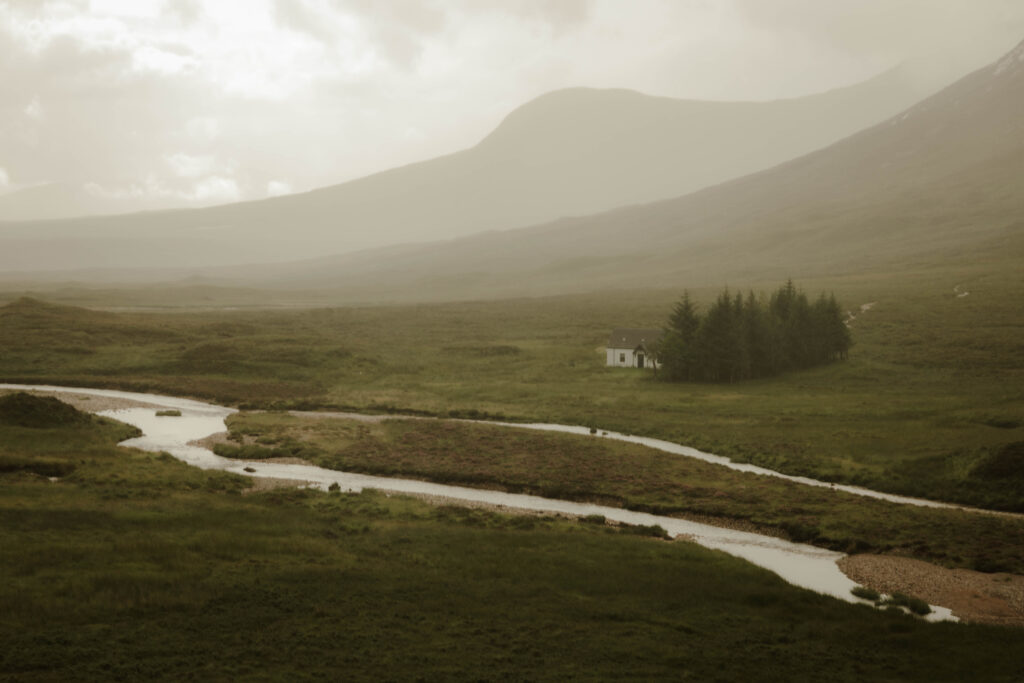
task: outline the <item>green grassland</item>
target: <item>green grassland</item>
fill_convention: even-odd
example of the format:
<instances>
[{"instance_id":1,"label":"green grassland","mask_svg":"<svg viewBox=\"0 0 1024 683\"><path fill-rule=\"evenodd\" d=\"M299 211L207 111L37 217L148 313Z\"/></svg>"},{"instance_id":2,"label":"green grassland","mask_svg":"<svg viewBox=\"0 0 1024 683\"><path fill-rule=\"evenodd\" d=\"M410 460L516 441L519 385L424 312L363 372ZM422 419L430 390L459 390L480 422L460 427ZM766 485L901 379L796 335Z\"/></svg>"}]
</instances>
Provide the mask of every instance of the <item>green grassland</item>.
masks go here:
<instances>
[{"instance_id":1,"label":"green grassland","mask_svg":"<svg viewBox=\"0 0 1024 683\"><path fill-rule=\"evenodd\" d=\"M771 379L733 384L668 384L654 381L651 373L604 367L603 345L612 327L662 325L680 290L637 291L487 302L260 311L102 312L17 300L0 310L0 379L163 391L252 407L334 408L559 422L659 437L787 472L906 494L1011 510L1024 510L1024 474L1018 444L1024 440L1024 324L1019 303L1024 295L1024 282L1015 263L978 261L974 264L796 282L811 294L833 291L846 309L877 302L852 322L854 346L847 361ZM83 290L63 297L100 304L97 294ZM719 289L690 292L698 302L710 302ZM755 291L772 290L778 282L750 282ZM969 296L957 297L953 290L958 284Z\"/></svg>"},{"instance_id":2,"label":"green grassland","mask_svg":"<svg viewBox=\"0 0 1024 683\"><path fill-rule=\"evenodd\" d=\"M773 527L792 539L846 552L890 552L948 565L1024 574L1024 520L951 510L913 507L726 469L715 465L601 437L548 433L455 421L421 420L389 420L374 424L351 420L299 417L278 413L239 413L227 418L234 443L218 444L214 450L222 456L239 458L300 457L326 468L534 494L554 498L591 502L666 515L707 515L744 520L761 527Z\"/></svg>"},{"instance_id":3,"label":"green grassland","mask_svg":"<svg viewBox=\"0 0 1024 683\"><path fill-rule=\"evenodd\" d=\"M152 680L466 679L671 678L718 681L757 680L1019 681L1024 633L1010 628L924 623L909 616L846 604L789 586L770 573L698 546L625 534L615 528L542 517L511 517L480 510L428 506L413 499L368 492L359 495L287 490L241 497L244 478L189 467L167 456L114 447L131 429L102 419L28 427L0 419L0 457L22 465L0 470L0 664L0 678L13 681ZM32 462L61 463L63 473L56 483L32 470Z\"/></svg>"}]
</instances>

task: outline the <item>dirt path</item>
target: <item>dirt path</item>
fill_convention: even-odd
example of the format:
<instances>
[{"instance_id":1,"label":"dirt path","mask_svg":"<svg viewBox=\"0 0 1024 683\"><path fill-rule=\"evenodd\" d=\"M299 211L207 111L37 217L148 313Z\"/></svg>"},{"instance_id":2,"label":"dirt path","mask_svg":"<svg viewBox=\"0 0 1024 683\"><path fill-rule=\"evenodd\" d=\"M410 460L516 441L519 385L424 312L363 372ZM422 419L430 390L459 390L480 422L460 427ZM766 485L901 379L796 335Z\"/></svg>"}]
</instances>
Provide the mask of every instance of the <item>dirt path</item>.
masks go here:
<instances>
[{"instance_id":1,"label":"dirt path","mask_svg":"<svg viewBox=\"0 0 1024 683\"><path fill-rule=\"evenodd\" d=\"M900 592L920 598L931 604L943 605L951 609L954 615L966 622L1023 627L1024 623L1024 576L1001 573L988 574L966 569L949 569L911 558L875 555L852 555L839 560L838 565L849 578L863 585L884 593Z\"/></svg>"}]
</instances>

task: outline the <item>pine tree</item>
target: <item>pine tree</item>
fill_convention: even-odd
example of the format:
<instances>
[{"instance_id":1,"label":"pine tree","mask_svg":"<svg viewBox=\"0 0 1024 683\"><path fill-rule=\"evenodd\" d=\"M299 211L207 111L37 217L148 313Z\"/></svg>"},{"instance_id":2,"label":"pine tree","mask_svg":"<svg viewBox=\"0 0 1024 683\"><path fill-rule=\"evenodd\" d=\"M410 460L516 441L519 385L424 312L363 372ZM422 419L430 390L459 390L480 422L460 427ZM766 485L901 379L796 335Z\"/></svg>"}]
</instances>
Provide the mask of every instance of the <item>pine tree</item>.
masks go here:
<instances>
[{"instance_id":1,"label":"pine tree","mask_svg":"<svg viewBox=\"0 0 1024 683\"><path fill-rule=\"evenodd\" d=\"M840 307L833 294L826 298L823 292L812 305L805 294L797 289L791 279L768 298L755 296L751 290L745 298L739 293L732 297L727 288L709 308L706 314L701 317L686 291L673 309L658 349L658 358L663 370L661 378L674 381L694 381L731 382L757 377L763 377L845 358L852 342Z\"/></svg>"},{"instance_id":2,"label":"pine tree","mask_svg":"<svg viewBox=\"0 0 1024 683\"><path fill-rule=\"evenodd\" d=\"M846 323L842 308L832 293L829 298L827 305L828 311L825 322L826 327L825 334L829 351L828 360L846 359L852 341L849 328Z\"/></svg>"},{"instance_id":3,"label":"pine tree","mask_svg":"<svg viewBox=\"0 0 1024 683\"><path fill-rule=\"evenodd\" d=\"M663 378L676 381L689 381L695 379L695 371L697 364L695 341L700 322L700 318L694 305L689 298L688 292L684 291L683 297L676 305L663 332L657 351L657 356L662 368Z\"/></svg>"}]
</instances>

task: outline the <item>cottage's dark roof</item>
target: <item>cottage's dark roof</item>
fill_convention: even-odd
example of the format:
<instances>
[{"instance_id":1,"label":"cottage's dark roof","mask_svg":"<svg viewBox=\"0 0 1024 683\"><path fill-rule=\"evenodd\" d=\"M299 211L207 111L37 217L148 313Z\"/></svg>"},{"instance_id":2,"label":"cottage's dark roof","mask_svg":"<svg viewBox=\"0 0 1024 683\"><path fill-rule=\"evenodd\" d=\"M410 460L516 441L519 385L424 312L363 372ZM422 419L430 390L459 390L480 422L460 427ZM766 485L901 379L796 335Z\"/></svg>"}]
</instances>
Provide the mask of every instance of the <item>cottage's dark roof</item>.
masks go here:
<instances>
[{"instance_id":1,"label":"cottage's dark roof","mask_svg":"<svg viewBox=\"0 0 1024 683\"><path fill-rule=\"evenodd\" d=\"M617 348L634 349L640 346L648 347L659 340L662 334L662 330L656 329L624 328L612 330L607 346L610 348Z\"/></svg>"}]
</instances>

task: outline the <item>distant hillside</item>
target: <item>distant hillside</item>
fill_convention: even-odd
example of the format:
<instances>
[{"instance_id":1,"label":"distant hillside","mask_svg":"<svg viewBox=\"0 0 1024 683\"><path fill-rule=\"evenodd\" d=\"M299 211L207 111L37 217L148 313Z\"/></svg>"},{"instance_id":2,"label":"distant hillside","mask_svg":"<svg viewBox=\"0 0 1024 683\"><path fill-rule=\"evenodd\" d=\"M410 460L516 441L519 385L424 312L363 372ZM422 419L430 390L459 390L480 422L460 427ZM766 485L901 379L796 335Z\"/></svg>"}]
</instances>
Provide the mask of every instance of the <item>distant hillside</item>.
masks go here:
<instances>
[{"instance_id":1,"label":"distant hillside","mask_svg":"<svg viewBox=\"0 0 1024 683\"><path fill-rule=\"evenodd\" d=\"M632 287L693 286L747 278L776 278L861 272L907 264L940 264L982 259L1020 262L1024 248L1024 42L1003 59L964 78L899 115L833 145L777 167L675 199L517 230L479 235L443 243L373 251L309 263L277 277L274 284L334 288L351 298L371 300L486 297Z\"/></svg>"},{"instance_id":2,"label":"distant hillside","mask_svg":"<svg viewBox=\"0 0 1024 683\"><path fill-rule=\"evenodd\" d=\"M308 193L201 209L56 221L0 223L0 271L125 267L182 267L259 262L311 257L382 245L442 239L530 225L562 217L591 214L621 206L672 197L768 167L820 147L893 114L920 97L898 69L860 85L799 99L757 103L697 102L654 97L626 90L571 89L546 94L512 112L495 131L471 149Z\"/></svg>"},{"instance_id":3,"label":"distant hillside","mask_svg":"<svg viewBox=\"0 0 1024 683\"><path fill-rule=\"evenodd\" d=\"M0 221L17 221L47 219L58 219L97 215L162 210L186 206L185 201L171 199L157 200L113 198L102 197L89 192L84 187L61 183L53 183L23 189L0 195Z\"/></svg>"}]
</instances>

